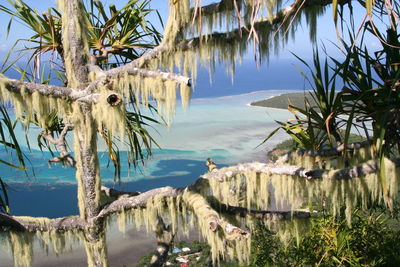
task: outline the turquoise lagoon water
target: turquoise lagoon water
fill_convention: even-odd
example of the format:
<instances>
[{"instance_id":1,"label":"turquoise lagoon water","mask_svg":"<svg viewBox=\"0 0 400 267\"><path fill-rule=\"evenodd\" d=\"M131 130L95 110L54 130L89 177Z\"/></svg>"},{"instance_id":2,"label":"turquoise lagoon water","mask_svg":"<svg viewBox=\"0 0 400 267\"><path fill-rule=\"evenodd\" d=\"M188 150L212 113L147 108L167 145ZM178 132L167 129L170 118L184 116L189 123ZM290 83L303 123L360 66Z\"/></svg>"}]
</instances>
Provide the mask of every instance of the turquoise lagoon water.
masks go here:
<instances>
[{"instance_id":1,"label":"turquoise lagoon water","mask_svg":"<svg viewBox=\"0 0 400 267\"><path fill-rule=\"evenodd\" d=\"M293 91L285 90L268 90L239 95L211 98L198 98L191 101L190 107L183 111L179 105L170 127L155 125L152 133L162 149L155 149L152 157L146 161L144 166L138 170L129 169L127 165L123 165L121 176L121 183L114 183L114 170L108 163L107 156L103 151L103 146L99 141L102 183L120 190L129 191L143 191L162 186L185 186L193 182L206 171L205 160L210 156L220 167L232 164L256 160L265 160L267 147L272 147L283 137L279 135L266 145L256 148L269 132L277 126L274 120L284 120L291 116L288 112L281 110L248 106L250 102ZM77 214L76 183L73 169L59 165L49 166L47 162L51 155L47 152L42 152L34 145L39 129L31 129L29 134L31 150L26 149L26 155L29 160L27 172L17 170L2 165L0 171L2 179L11 186L9 191L12 215L21 215L56 217ZM2 149L0 153L1 158L13 159L9 152ZM20 128L18 132L19 137L23 137L23 132Z\"/></svg>"}]
</instances>

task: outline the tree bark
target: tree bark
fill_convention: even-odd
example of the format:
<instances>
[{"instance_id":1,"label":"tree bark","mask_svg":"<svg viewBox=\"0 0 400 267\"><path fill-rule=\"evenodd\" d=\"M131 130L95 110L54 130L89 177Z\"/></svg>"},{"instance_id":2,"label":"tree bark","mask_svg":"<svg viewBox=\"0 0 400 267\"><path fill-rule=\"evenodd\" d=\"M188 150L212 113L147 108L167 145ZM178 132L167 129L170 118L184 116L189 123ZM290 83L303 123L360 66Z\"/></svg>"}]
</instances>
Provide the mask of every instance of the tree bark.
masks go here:
<instances>
[{"instance_id":1,"label":"tree bark","mask_svg":"<svg viewBox=\"0 0 400 267\"><path fill-rule=\"evenodd\" d=\"M91 104L79 102L74 111L79 115L74 118L74 148L76 160L76 175L78 187L78 202L80 213L80 218L86 221L89 226L86 230L85 234L87 241L86 248L88 259L88 265L93 266L106 266L107 263L104 258L105 251L97 244L102 244L102 230L102 221L94 220L100 211L100 187L101 183L100 178L99 161L97 155L97 127L92 115ZM68 81L68 86L83 91L86 87L89 81L90 53L87 41L85 19L83 12L84 8L81 0L62 0L62 28L63 34L62 38L64 49L64 61L66 68L66 74ZM102 253L95 249L100 248Z\"/></svg>"},{"instance_id":2,"label":"tree bark","mask_svg":"<svg viewBox=\"0 0 400 267\"><path fill-rule=\"evenodd\" d=\"M91 106L86 103L79 103L78 111L80 120L75 123L74 134L74 138L77 167L78 192L80 192L79 201L81 218L90 220L96 216L99 212L100 186L99 162L97 156L97 139L95 122L91 114ZM62 20L63 30L64 58L69 86L78 90L84 90L85 86L89 80L89 51L85 34L83 21L85 21L82 14L83 6L81 0L63 0Z\"/></svg>"}]
</instances>

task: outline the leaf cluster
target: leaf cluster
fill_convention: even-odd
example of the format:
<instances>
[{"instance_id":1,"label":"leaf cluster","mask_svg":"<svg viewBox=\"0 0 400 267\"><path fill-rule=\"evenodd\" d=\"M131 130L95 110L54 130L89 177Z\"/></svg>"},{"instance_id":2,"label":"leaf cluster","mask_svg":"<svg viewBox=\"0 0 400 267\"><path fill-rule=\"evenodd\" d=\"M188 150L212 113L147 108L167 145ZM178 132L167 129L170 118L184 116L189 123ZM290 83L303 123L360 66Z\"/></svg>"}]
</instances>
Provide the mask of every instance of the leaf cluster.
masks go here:
<instances>
[{"instance_id":1,"label":"leaf cluster","mask_svg":"<svg viewBox=\"0 0 400 267\"><path fill-rule=\"evenodd\" d=\"M149 8L150 0L132 0L118 10L115 5L104 6L101 1L89 0L86 5L84 12L87 22L88 41L91 53L96 59L96 64L105 70L128 62L138 58L149 49L158 45L162 37L153 24L147 19L150 13L154 12L159 15L157 11ZM55 8L49 8L47 12L40 13L29 6L23 1L8 0L9 7L0 4L0 12L12 15L7 27L7 34L9 34L14 21L23 22L34 34L26 39L17 40L5 60L3 67L6 65L11 55L20 42L28 44L18 52L31 52L30 62L34 62L34 68L30 72L16 67L22 75L20 79L35 82L35 77L38 72L41 55L50 51L54 62L50 66L62 83L66 84L63 63L63 48L61 32L62 27L61 12ZM109 158L115 171L115 178L120 178L121 168L119 146L124 144L128 149L129 166L137 167L141 163L150 155L152 146L157 144L146 128L151 123L158 123L158 112L153 106L149 105L149 115L145 115L140 110L138 102L132 94L127 102L125 114L127 140L121 140L111 135L107 129L99 133L106 145ZM55 114L50 114L44 130L52 135L56 135L64 129L64 120ZM53 154L51 146L42 137L38 136L38 144L41 149L47 149ZM44 79L44 72L37 82L42 83L48 83L52 80L54 75L50 74L48 78ZM15 60L3 69L6 71L15 64ZM39 124L34 119L32 124Z\"/></svg>"},{"instance_id":2,"label":"leaf cluster","mask_svg":"<svg viewBox=\"0 0 400 267\"><path fill-rule=\"evenodd\" d=\"M313 100L311 104L306 98L304 108L291 105L288 108L296 118L283 122L277 121L280 126L267 136L264 143L279 130L283 130L293 138L299 147L307 149L320 149L327 144L332 147L348 143L351 132L356 131L372 141L376 152L376 156L394 157L400 153L400 132L398 127L400 120L400 36L396 26L389 27L384 34L367 22L364 27L362 37L367 33L372 34L380 41L382 49L371 54L363 44L363 38L360 44L356 44L355 37L356 33L349 31L349 44L342 40L346 59L342 60L330 57L321 62L318 50L314 50L313 64L309 65L306 61L296 56L310 70L310 77L301 72L312 88L310 94ZM343 85L340 89L337 85L340 78ZM345 130L343 135L341 129Z\"/></svg>"}]
</instances>

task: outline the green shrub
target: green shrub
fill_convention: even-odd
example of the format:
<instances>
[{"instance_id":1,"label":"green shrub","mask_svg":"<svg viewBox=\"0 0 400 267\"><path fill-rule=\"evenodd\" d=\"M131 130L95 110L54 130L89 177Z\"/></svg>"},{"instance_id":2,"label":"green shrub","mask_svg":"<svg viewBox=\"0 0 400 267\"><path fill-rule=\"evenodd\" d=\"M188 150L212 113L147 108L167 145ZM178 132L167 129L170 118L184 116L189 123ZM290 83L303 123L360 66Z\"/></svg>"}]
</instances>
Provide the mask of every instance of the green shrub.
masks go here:
<instances>
[{"instance_id":1,"label":"green shrub","mask_svg":"<svg viewBox=\"0 0 400 267\"><path fill-rule=\"evenodd\" d=\"M252 245L252 257L251 266L309 266L313 265L326 266L400 266L400 230L398 221L391 219L384 219L382 215L376 216L355 214L352 226L348 226L345 219L338 221L331 216L311 219L309 232L303 234L298 245L294 238L285 246L273 232L269 231L263 223L259 223L253 236Z\"/></svg>"}]
</instances>

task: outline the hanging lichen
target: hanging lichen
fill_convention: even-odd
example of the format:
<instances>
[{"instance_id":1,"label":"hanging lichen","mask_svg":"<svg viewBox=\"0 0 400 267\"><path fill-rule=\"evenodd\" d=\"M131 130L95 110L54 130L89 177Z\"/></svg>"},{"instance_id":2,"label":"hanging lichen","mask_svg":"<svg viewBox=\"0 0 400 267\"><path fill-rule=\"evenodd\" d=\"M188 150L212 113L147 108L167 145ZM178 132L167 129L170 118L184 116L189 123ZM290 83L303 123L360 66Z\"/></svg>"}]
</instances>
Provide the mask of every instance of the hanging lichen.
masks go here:
<instances>
[{"instance_id":1,"label":"hanging lichen","mask_svg":"<svg viewBox=\"0 0 400 267\"><path fill-rule=\"evenodd\" d=\"M56 98L49 96L44 96L36 91L32 93L27 92L25 87L21 88L20 92L10 92L8 89L10 80L2 75L0 75L0 100L4 103L10 102L14 106L16 117L27 126L32 122L37 122L40 127L46 129L49 118L54 112L60 116L71 113L70 102L62 98Z\"/></svg>"},{"instance_id":2,"label":"hanging lichen","mask_svg":"<svg viewBox=\"0 0 400 267\"><path fill-rule=\"evenodd\" d=\"M82 236L82 242L84 243L87 257L87 267L106 266L104 267L109 266L108 263L108 256L106 242L106 237L104 233L100 233L100 235L96 241L91 241L87 239L84 233Z\"/></svg>"},{"instance_id":3,"label":"hanging lichen","mask_svg":"<svg viewBox=\"0 0 400 267\"><path fill-rule=\"evenodd\" d=\"M73 105L73 113L70 118L74 125L74 146L76 165L76 175L78 190L78 204L81 218L87 219L89 215L87 210L91 209L99 209L100 199L100 192L101 184L99 164L97 153L91 151L97 147L96 133L96 124L92 117L90 116L91 114L83 112L78 102ZM83 168L89 166L92 173L85 173ZM90 179L93 175L95 179ZM89 174L91 177L85 177ZM96 214L92 214L94 217Z\"/></svg>"},{"instance_id":4,"label":"hanging lichen","mask_svg":"<svg viewBox=\"0 0 400 267\"><path fill-rule=\"evenodd\" d=\"M106 131L112 135L118 135L122 141L125 135L126 124L126 120L125 107L123 103L117 105L113 105L109 103L109 99L115 92L108 89L104 87L100 89L100 96L97 103L93 104L92 109L92 114L98 126L98 132L102 133Z\"/></svg>"},{"instance_id":5,"label":"hanging lichen","mask_svg":"<svg viewBox=\"0 0 400 267\"><path fill-rule=\"evenodd\" d=\"M282 157L277 160L277 163L290 165L301 166L308 169L339 169L346 168L349 166L354 166L359 165L375 158L373 146L367 146L356 149L348 150L344 152L335 153L335 155L329 154L324 155L324 153L317 151L309 150L305 150L293 151Z\"/></svg>"},{"instance_id":6,"label":"hanging lichen","mask_svg":"<svg viewBox=\"0 0 400 267\"><path fill-rule=\"evenodd\" d=\"M62 253L72 251L80 242L82 232L77 230L63 231L57 231L54 230L50 231L37 231L33 233L29 232L19 232L9 231L5 236L3 245L8 244L8 251L14 259L14 266L28 267L34 263L33 252L40 249L47 254L52 251L58 255ZM28 222L43 224L49 223L47 218L36 218L20 217L18 218L23 219Z\"/></svg>"},{"instance_id":7,"label":"hanging lichen","mask_svg":"<svg viewBox=\"0 0 400 267\"><path fill-rule=\"evenodd\" d=\"M19 267L30 267L33 260L33 252L32 248L33 238L33 234L29 233L22 233L10 231L9 234L9 240L14 262L14 266Z\"/></svg>"},{"instance_id":8,"label":"hanging lichen","mask_svg":"<svg viewBox=\"0 0 400 267\"><path fill-rule=\"evenodd\" d=\"M352 214L355 207L359 207L365 209L376 203L381 204L385 204L392 209L392 204L398 197L398 191L400 179L399 170L391 160L385 158L383 167L386 171L384 184L379 172L367 174L361 177L345 179L340 178L342 170L332 170L325 173L322 179L314 179L308 180L303 178L285 175L271 176L271 183L273 187L276 201L282 206L290 204L292 209L298 208L308 203L317 203L323 200L327 202L327 207L332 206L333 215L340 215L341 208L345 206L345 215L350 224ZM364 163L372 166L376 163L372 162Z\"/></svg>"},{"instance_id":9,"label":"hanging lichen","mask_svg":"<svg viewBox=\"0 0 400 267\"><path fill-rule=\"evenodd\" d=\"M324 13L325 8L320 6L309 8L303 8L296 16L292 16L288 19L283 19L286 11L295 7L282 8L282 1L267 0L257 1L236 1L238 9L234 8L233 2L224 2L221 10L204 14L199 10L194 10L194 1L185 0L183 1L169 1L170 14L164 34L164 38L161 46L167 47L166 52L159 57L145 64L142 60L139 64L140 67L149 67L153 69L166 68L172 72L175 66L185 74L195 72L197 57L201 63L209 68L211 74L213 72L217 63L226 63L228 73L234 74L236 62L241 62L242 56L250 48L254 49L261 59L268 59L271 52L277 53L288 40L288 33L294 37L297 27L302 23L302 14L304 14L305 20L310 29L310 39L315 42L317 18ZM242 20L238 20L238 10L242 15ZM193 14L197 15L193 22ZM281 8L281 13L275 13ZM239 31L238 27L243 27Z\"/></svg>"},{"instance_id":10,"label":"hanging lichen","mask_svg":"<svg viewBox=\"0 0 400 267\"><path fill-rule=\"evenodd\" d=\"M176 40L177 36L183 27L189 23L190 19L190 0L182 0L178 1L169 1L169 17L164 33L164 38L163 42L168 45L173 45Z\"/></svg>"}]
</instances>

